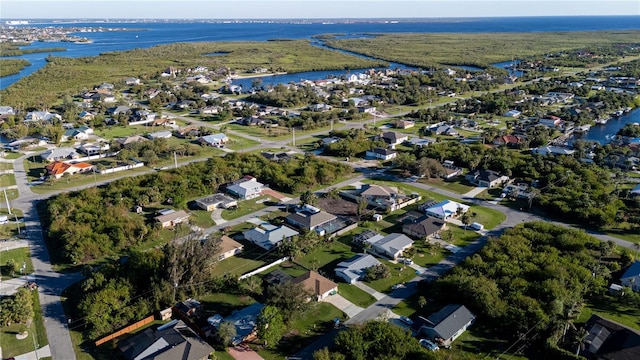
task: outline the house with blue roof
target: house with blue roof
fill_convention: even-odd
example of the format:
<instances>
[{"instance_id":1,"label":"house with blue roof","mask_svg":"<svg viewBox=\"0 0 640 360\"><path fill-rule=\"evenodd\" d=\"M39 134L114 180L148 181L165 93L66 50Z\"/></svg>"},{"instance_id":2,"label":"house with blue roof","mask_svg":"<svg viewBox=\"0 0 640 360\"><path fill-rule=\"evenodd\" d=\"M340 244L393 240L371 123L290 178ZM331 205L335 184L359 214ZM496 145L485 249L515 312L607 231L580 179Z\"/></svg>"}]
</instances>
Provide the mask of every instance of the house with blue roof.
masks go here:
<instances>
[{"instance_id":1,"label":"house with blue roof","mask_svg":"<svg viewBox=\"0 0 640 360\"><path fill-rule=\"evenodd\" d=\"M635 261L625 272L621 277L621 283L622 285L630 288L635 291L640 291L640 261Z\"/></svg>"}]
</instances>

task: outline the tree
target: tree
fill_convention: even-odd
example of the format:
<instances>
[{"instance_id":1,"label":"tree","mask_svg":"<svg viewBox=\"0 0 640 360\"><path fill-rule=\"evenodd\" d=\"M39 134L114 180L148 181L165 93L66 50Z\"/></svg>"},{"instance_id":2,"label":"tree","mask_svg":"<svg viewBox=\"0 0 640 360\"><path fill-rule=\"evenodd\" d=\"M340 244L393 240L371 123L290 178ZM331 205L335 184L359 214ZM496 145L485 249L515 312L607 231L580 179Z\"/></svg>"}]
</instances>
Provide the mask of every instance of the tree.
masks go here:
<instances>
[{"instance_id":1,"label":"tree","mask_svg":"<svg viewBox=\"0 0 640 360\"><path fill-rule=\"evenodd\" d=\"M255 276L252 276L240 281L239 284L240 289L244 291L253 296L258 295L262 295L263 291L262 282L261 278Z\"/></svg>"},{"instance_id":2,"label":"tree","mask_svg":"<svg viewBox=\"0 0 640 360\"><path fill-rule=\"evenodd\" d=\"M422 309L427 306L427 301L425 297L424 296L420 296L418 299L418 304L421 309Z\"/></svg>"},{"instance_id":3,"label":"tree","mask_svg":"<svg viewBox=\"0 0 640 360\"><path fill-rule=\"evenodd\" d=\"M34 314L31 292L25 288L19 288L13 296L4 297L0 303L0 309L3 309L0 313L0 326L9 325L13 323L26 323L29 319L33 318Z\"/></svg>"},{"instance_id":4,"label":"tree","mask_svg":"<svg viewBox=\"0 0 640 360\"><path fill-rule=\"evenodd\" d=\"M411 337L411 333L399 327L387 322L381 321L371 321L361 325L356 325L344 331L339 332L334 341L334 345L335 351L331 352L324 350L319 351L314 354L314 360L335 360L340 359L355 360L378 359L409 359L416 360L433 359L435 356L419 345L415 338Z\"/></svg>"},{"instance_id":5,"label":"tree","mask_svg":"<svg viewBox=\"0 0 640 360\"><path fill-rule=\"evenodd\" d=\"M308 190L301 194L300 198L302 205L315 205L317 202L317 197L312 191Z\"/></svg>"},{"instance_id":6,"label":"tree","mask_svg":"<svg viewBox=\"0 0 640 360\"><path fill-rule=\"evenodd\" d=\"M16 275L15 274L20 268L18 263L12 258L11 258L7 260L6 265L6 266L10 272L12 277Z\"/></svg>"},{"instance_id":7,"label":"tree","mask_svg":"<svg viewBox=\"0 0 640 360\"><path fill-rule=\"evenodd\" d=\"M460 220L463 224L464 225L465 233L468 226L471 222L471 213L470 215L468 211L467 212L463 212L461 216L460 215Z\"/></svg>"},{"instance_id":8,"label":"tree","mask_svg":"<svg viewBox=\"0 0 640 360\"><path fill-rule=\"evenodd\" d=\"M257 319L258 337L264 342L265 346L271 348L275 346L282 336L282 335L286 329L284 323L282 315L277 307L273 306L265 306L261 311Z\"/></svg>"},{"instance_id":9,"label":"tree","mask_svg":"<svg viewBox=\"0 0 640 360\"><path fill-rule=\"evenodd\" d=\"M356 208L358 221L361 221L362 219L367 213L368 202L366 198L362 197L358 200L357 205L357 210Z\"/></svg>"},{"instance_id":10,"label":"tree","mask_svg":"<svg viewBox=\"0 0 640 360\"><path fill-rule=\"evenodd\" d=\"M286 283L269 286L267 289L267 296L266 294L267 303L276 307L280 310L284 320L288 323L298 315L306 311L310 306L309 298L313 295L311 291L307 290L301 283L286 282Z\"/></svg>"},{"instance_id":11,"label":"tree","mask_svg":"<svg viewBox=\"0 0 640 360\"><path fill-rule=\"evenodd\" d=\"M217 335L220 340L225 346L229 346L233 345L233 341L237 334L235 325L229 321L225 321L219 324L217 331Z\"/></svg>"},{"instance_id":12,"label":"tree","mask_svg":"<svg viewBox=\"0 0 640 360\"><path fill-rule=\"evenodd\" d=\"M367 281L373 281L389 277L391 273L389 267L383 264L378 264L365 269L365 277Z\"/></svg>"}]
</instances>

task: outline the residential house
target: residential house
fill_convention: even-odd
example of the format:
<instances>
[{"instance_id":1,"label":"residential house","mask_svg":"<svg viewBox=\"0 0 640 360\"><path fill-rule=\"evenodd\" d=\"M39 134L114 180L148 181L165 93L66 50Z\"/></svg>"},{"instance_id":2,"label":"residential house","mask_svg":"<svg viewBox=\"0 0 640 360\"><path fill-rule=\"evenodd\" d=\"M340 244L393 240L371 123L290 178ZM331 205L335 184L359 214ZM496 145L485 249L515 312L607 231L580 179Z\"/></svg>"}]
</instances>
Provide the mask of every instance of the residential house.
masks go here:
<instances>
[{"instance_id":1,"label":"residential house","mask_svg":"<svg viewBox=\"0 0 640 360\"><path fill-rule=\"evenodd\" d=\"M459 134L456 129L452 126L448 125L437 125L430 127L429 130L432 134L439 135L459 136Z\"/></svg>"},{"instance_id":2,"label":"residential house","mask_svg":"<svg viewBox=\"0 0 640 360\"><path fill-rule=\"evenodd\" d=\"M455 218L459 212L463 213L469 210L469 206L449 200L445 200L429 207L425 210L426 214L433 217L444 220L451 218Z\"/></svg>"},{"instance_id":3,"label":"residential house","mask_svg":"<svg viewBox=\"0 0 640 360\"><path fill-rule=\"evenodd\" d=\"M338 285L334 282L321 275L314 271L309 271L291 281L296 284L301 284L304 288L312 293L316 301L320 301L338 292Z\"/></svg>"},{"instance_id":4,"label":"residential house","mask_svg":"<svg viewBox=\"0 0 640 360\"><path fill-rule=\"evenodd\" d=\"M33 112L28 112L24 120L25 124L27 122L47 121L51 121L54 119L62 120L62 117L60 115L51 113L47 111L35 111Z\"/></svg>"},{"instance_id":5,"label":"residential house","mask_svg":"<svg viewBox=\"0 0 640 360\"><path fill-rule=\"evenodd\" d=\"M395 128L402 129L406 129L413 128L415 125L415 121L409 120L398 120L393 123L393 124Z\"/></svg>"},{"instance_id":6,"label":"residential house","mask_svg":"<svg viewBox=\"0 0 640 360\"><path fill-rule=\"evenodd\" d=\"M201 198L195 200L196 205L200 208L207 211L212 211L216 209L216 208L227 209L238 205L237 200L221 193L217 193L215 194Z\"/></svg>"},{"instance_id":7,"label":"residential house","mask_svg":"<svg viewBox=\"0 0 640 360\"><path fill-rule=\"evenodd\" d=\"M324 112L328 111L332 109L332 106L325 104L315 104L308 106L308 108L309 111L318 112Z\"/></svg>"},{"instance_id":8,"label":"residential house","mask_svg":"<svg viewBox=\"0 0 640 360\"><path fill-rule=\"evenodd\" d=\"M397 157L397 151L381 148L374 148L374 149L366 151L365 156L368 158L381 159L379 160L387 161L393 159Z\"/></svg>"},{"instance_id":9,"label":"residential house","mask_svg":"<svg viewBox=\"0 0 640 360\"><path fill-rule=\"evenodd\" d=\"M93 171L95 167L89 163L83 162L76 163L72 164L59 161L55 161L45 166L46 171L48 176L53 178L58 179L62 177L66 174L73 175L79 173L85 173Z\"/></svg>"},{"instance_id":10,"label":"residential house","mask_svg":"<svg viewBox=\"0 0 640 360\"><path fill-rule=\"evenodd\" d=\"M261 117L253 116L248 116L236 121L238 123L245 126L259 126L264 125L269 121L266 119Z\"/></svg>"},{"instance_id":11,"label":"residential house","mask_svg":"<svg viewBox=\"0 0 640 360\"><path fill-rule=\"evenodd\" d=\"M376 258L368 254L358 254L350 259L339 263L335 269L335 274L349 284L352 284L365 278L366 273L366 269L381 264Z\"/></svg>"},{"instance_id":12,"label":"residential house","mask_svg":"<svg viewBox=\"0 0 640 360\"><path fill-rule=\"evenodd\" d=\"M407 141L404 143L410 146L424 147L429 145L435 143L435 140L426 138L420 138L414 137L416 138L411 138Z\"/></svg>"},{"instance_id":13,"label":"residential house","mask_svg":"<svg viewBox=\"0 0 640 360\"><path fill-rule=\"evenodd\" d=\"M519 117L521 114L521 112L517 110L513 109L508 111L503 115L506 117Z\"/></svg>"},{"instance_id":14,"label":"residential house","mask_svg":"<svg viewBox=\"0 0 640 360\"><path fill-rule=\"evenodd\" d=\"M524 137L508 134L508 135L500 136L496 137L493 141L493 144L498 145L506 145L512 147L518 146L524 142Z\"/></svg>"},{"instance_id":15,"label":"residential house","mask_svg":"<svg viewBox=\"0 0 640 360\"><path fill-rule=\"evenodd\" d=\"M63 147L64 148L54 148L46 151L40 154L40 156L43 160L51 162L54 161L60 161L76 159L80 157L80 156L75 149Z\"/></svg>"},{"instance_id":16,"label":"residential house","mask_svg":"<svg viewBox=\"0 0 640 360\"><path fill-rule=\"evenodd\" d=\"M121 138L117 138L114 140L116 144L118 144L123 147L130 144L136 143L142 141L147 141L149 140L139 135L133 135L127 137Z\"/></svg>"},{"instance_id":17,"label":"residential house","mask_svg":"<svg viewBox=\"0 0 640 360\"><path fill-rule=\"evenodd\" d=\"M549 116L548 118L544 118L539 120L539 124L544 125L551 128L555 128L559 127L562 123L562 119L556 116Z\"/></svg>"},{"instance_id":18,"label":"residential house","mask_svg":"<svg viewBox=\"0 0 640 360\"><path fill-rule=\"evenodd\" d=\"M371 250L377 254L394 260L402 256L402 253L409 248L412 247L413 241L404 234L392 233L384 237L380 238L375 237L365 240L365 242L371 245Z\"/></svg>"},{"instance_id":19,"label":"residential house","mask_svg":"<svg viewBox=\"0 0 640 360\"><path fill-rule=\"evenodd\" d=\"M299 235L299 232L283 225L277 226L267 223L263 223L258 227L248 230L243 233L244 238L249 241L250 241L266 250L269 250L278 245L283 241L291 238L294 236Z\"/></svg>"},{"instance_id":20,"label":"residential house","mask_svg":"<svg viewBox=\"0 0 640 360\"><path fill-rule=\"evenodd\" d=\"M382 136L381 134L381 139L385 141L389 146L389 148L394 149L396 145L402 144L403 142L408 140L408 135L396 132L390 131L386 132L383 132Z\"/></svg>"},{"instance_id":21,"label":"residential house","mask_svg":"<svg viewBox=\"0 0 640 360\"><path fill-rule=\"evenodd\" d=\"M244 200L255 198L260 196L265 186L261 183L257 181L254 177L246 176L241 179L233 183L227 187L226 191L239 199Z\"/></svg>"},{"instance_id":22,"label":"residential house","mask_svg":"<svg viewBox=\"0 0 640 360\"><path fill-rule=\"evenodd\" d=\"M85 126L83 126L77 129L69 129L64 132L62 137L62 141L65 141L73 139L74 140L87 140L92 133L93 135L93 129L90 128Z\"/></svg>"},{"instance_id":23,"label":"residential house","mask_svg":"<svg viewBox=\"0 0 640 360\"><path fill-rule=\"evenodd\" d=\"M465 179L476 186L485 187L491 188L504 185L506 183L510 180L508 176L501 175L497 172L490 170L478 169L468 173L465 177Z\"/></svg>"},{"instance_id":24,"label":"residential house","mask_svg":"<svg viewBox=\"0 0 640 360\"><path fill-rule=\"evenodd\" d=\"M442 175L443 178L448 180L456 177L462 174L463 170L462 168L455 166L454 162L450 160L445 160L443 163L444 172Z\"/></svg>"},{"instance_id":25,"label":"residential house","mask_svg":"<svg viewBox=\"0 0 640 360\"><path fill-rule=\"evenodd\" d=\"M194 299L190 298L182 301L175 305L174 309L179 312L183 315L187 317L195 317L201 312L202 308L202 304L198 301Z\"/></svg>"},{"instance_id":26,"label":"residential house","mask_svg":"<svg viewBox=\"0 0 640 360\"><path fill-rule=\"evenodd\" d=\"M0 115L14 115L15 113L13 107L9 106L0 106Z\"/></svg>"},{"instance_id":27,"label":"residential house","mask_svg":"<svg viewBox=\"0 0 640 360\"><path fill-rule=\"evenodd\" d=\"M227 235L223 235L221 238L219 260L223 260L227 258L232 257L242 252L244 245L234 240Z\"/></svg>"},{"instance_id":28,"label":"residential house","mask_svg":"<svg viewBox=\"0 0 640 360\"><path fill-rule=\"evenodd\" d=\"M76 147L76 150L80 153L84 154L88 156L96 155L109 150L111 146L107 143L84 143Z\"/></svg>"},{"instance_id":29,"label":"residential house","mask_svg":"<svg viewBox=\"0 0 640 360\"><path fill-rule=\"evenodd\" d=\"M224 145L228 143L230 139L224 134L222 133L216 133L218 134L207 135L199 138L198 142L201 144L216 147L224 147Z\"/></svg>"},{"instance_id":30,"label":"residential house","mask_svg":"<svg viewBox=\"0 0 640 360\"><path fill-rule=\"evenodd\" d=\"M288 223L298 228L308 231L315 230L321 234L325 231L324 227L338 218L334 215L330 214L312 206L308 205L304 205L301 209L287 216L285 219Z\"/></svg>"},{"instance_id":31,"label":"residential house","mask_svg":"<svg viewBox=\"0 0 640 360\"><path fill-rule=\"evenodd\" d=\"M230 316L223 319L218 325L223 322L229 322L235 326L236 336L231 340L232 345L236 346L244 342L252 340L256 338L257 320L260 313L265 305L259 303L255 303L235 312Z\"/></svg>"},{"instance_id":32,"label":"residential house","mask_svg":"<svg viewBox=\"0 0 640 360\"><path fill-rule=\"evenodd\" d=\"M385 186L369 184L366 184L361 187L361 190L358 196L365 199L369 204L377 209L382 209L386 211L395 211L408 205L420 199L416 196L407 196L399 192L396 187ZM413 199L417 199L412 202L409 201Z\"/></svg>"},{"instance_id":33,"label":"residential house","mask_svg":"<svg viewBox=\"0 0 640 360\"><path fill-rule=\"evenodd\" d=\"M417 328L418 336L424 336L434 341L439 345L447 347L467 329L474 322L476 317L463 305L455 304L451 304L446 306L439 311L431 315L427 318L419 317L418 321L414 322L414 329Z\"/></svg>"},{"instance_id":34,"label":"residential house","mask_svg":"<svg viewBox=\"0 0 640 360\"><path fill-rule=\"evenodd\" d=\"M358 112L361 113L371 114L375 114L376 110L376 106L366 105L365 106L361 106L357 107Z\"/></svg>"},{"instance_id":35,"label":"residential house","mask_svg":"<svg viewBox=\"0 0 640 360\"><path fill-rule=\"evenodd\" d=\"M573 155L575 152L575 150L566 148L565 147L557 146L549 145L551 146L544 146L536 148L531 150L532 153L542 155L549 155L547 154L556 155Z\"/></svg>"},{"instance_id":36,"label":"residential house","mask_svg":"<svg viewBox=\"0 0 640 360\"><path fill-rule=\"evenodd\" d=\"M172 132L170 131L161 131L157 132L146 134L146 137L151 140L162 139L168 139L172 137Z\"/></svg>"},{"instance_id":37,"label":"residential house","mask_svg":"<svg viewBox=\"0 0 640 360\"><path fill-rule=\"evenodd\" d=\"M177 225L183 223L187 222L190 215L182 209L178 211L174 211L161 215L155 217L155 220L160 223L162 228L172 228Z\"/></svg>"},{"instance_id":38,"label":"residential house","mask_svg":"<svg viewBox=\"0 0 640 360\"><path fill-rule=\"evenodd\" d=\"M124 359L129 360L172 360L176 359L187 360L206 360L215 350L207 343L203 340L181 320L175 320L155 328L148 328L130 337L119 340L117 346Z\"/></svg>"},{"instance_id":39,"label":"residential house","mask_svg":"<svg viewBox=\"0 0 640 360\"><path fill-rule=\"evenodd\" d=\"M87 111L83 111L79 113L78 118L85 121L90 121L94 119L95 118L95 114L91 112Z\"/></svg>"},{"instance_id":40,"label":"residential house","mask_svg":"<svg viewBox=\"0 0 640 360\"><path fill-rule=\"evenodd\" d=\"M108 109L106 113L112 115L125 114L131 110L131 108L127 106L123 105L118 106L114 107Z\"/></svg>"},{"instance_id":41,"label":"residential house","mask_svg":"<svg viewBox=\"0 0 640 360\"><path fill-rule=\"evenodd\" d=\"M586 321L585 328L588 333L583 342L584 346L579 355L591 360L635 360L640 359L640 331L631 328L598 315L593 315Z\"/></svg>"},{"instance_id":42,"label":"residential house","mask_svg":"<svg viewBox=\"0 0 640 360\"><path fill-rule=\"evenodd\" d=\"M432 217L427 216L423 216L413 221L406 223L402 225L402 231L406 234L414 237L420 239L427 239L435 236L441 232L442 230L446 229L446 222L440 219Z\"/></svg>"},{"instance_id":43,"label":"residential house","mask_svg":"<svg viewBox=\"0 0 640 360\"><path fill-rule=\"evenodd\" d=\"M620 281L621 285L629 287L635 291L640 291L640 261L635 261L625 272L621 277Z\"/></svg>"},{"instance_id":44,"label":"residential house","mask_svg":"<svg viewBox=\"0 0 640 360\"><path fill-rule=\"evenodd\" d=\"M132 86L139 85L141 84L141 80L138 78L132 77L128 77L130 78L125 79L125 81L124 81L127 86Z\"/></svg>"}]
</instances>

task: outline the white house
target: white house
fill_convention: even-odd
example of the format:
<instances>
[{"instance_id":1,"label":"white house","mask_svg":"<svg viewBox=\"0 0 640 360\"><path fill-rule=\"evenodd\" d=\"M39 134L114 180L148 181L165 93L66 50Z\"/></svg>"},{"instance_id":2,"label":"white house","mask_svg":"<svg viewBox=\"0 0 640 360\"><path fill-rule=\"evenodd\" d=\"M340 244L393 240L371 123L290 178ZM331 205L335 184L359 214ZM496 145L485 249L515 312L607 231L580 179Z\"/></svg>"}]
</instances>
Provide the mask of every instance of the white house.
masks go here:
<instances>
[{"instance_id":1,"label":"white house","mask_svg":"<svg viewBox=\"0 0 640 360\"><path fill-rule=\"evenodd\" d=\"M625 272L621 277L621 284L630 288L635 291L640 291L640 261L635 261Z\"/></svg>"},{"instance_id":2,"label":"white house","mask_svg":"<svg viewBox=\"0 0 640 360\"><path fill-rule=\"evenodd\" d=\"M79 158L80 156L76 150L71 148L53 148L42 153L40 156L43 160L51 162L61 160L61 161L75 159Z\"/></svg>"},{"instance_id":3,"label":"white house","mask_svg":"<svg viewBox=\"0 0 640 360\"><path fill-rule=\"evenodd\" d=\"M385 132L381 135L381 139L385 141L389 146L391 149L395 149L395 146L403 143L403 142L408 140L408 135L396 132L390 131L386 132Z\"/></svg>"},{"instance_id":4,"label":"white house","mask_svg":"<svg viewBox=\"0 0 640 360\"><path fill-rule=\"evenodd\" d=\"M445 200L441 202L429 207L425 210L426 214L430 216L445 220L456 216L459 210L463 213L469 211L469 206L453 201L449 200Z\"/></svg>"},{"instance_id":5,"label":"white house","mask_svg":"<svg viewBox=\"0 0 640 360\"><path fill-rule=\"evenodd\" d=\"M289 239L294 236L299 235L299 232L283 225L279 226L275 226L267 223L263 223L258 227L248 230L243 233L245 239L252 242L266 250L270 250L284 240Z\"/></svg>"},{"instance_id":6,"label":"white house","mask_svg":"<svg viewBox=\"0 0 640 360\"><path fill-rule=\"evenodd\" d=\"M229 142L229 138L224 134L222 133L218 133L216 134L208 135L201 137L198 141L202 144L203 144L215 147L222 147L227 143Z\"/></svg>"},{"instance_id":7,"label":"white house","mask_svg":"<svg viewBox=\"0 0 640 360\"><path fill-rule=\"evenodd\" d=\"M384 237L376 236L365 240L365 242L369 243L372 249L375 253L389 258L394 260L401 256L404 251L409 248L412 247L413 241L404 234L393 233Z\"/></svg>"},{"instance_id":8,"label":"white house","mask_svg":"<svg viewBox=\"0 0 640 360\"><path fill-rule=\"evenodd\" d=\"M381 264L376 258L368 254L359 254L350 259L337 264L335 270L335 274L349 284L352 284L364 278L366 273L366 269Z\"/></svg>"},{"instance_id":9,"label":"white house","mask_svg":"<svg viewBox=\"0 0 640 360\"><path fill-rule=\"evenodd\" d=\"M365 154L367 158L371 158L378 159L385 161L391 160L397 156L397 151L381 148L375 148L371 150L367 150Z\"/></svg>"},{"instance_id":10,"label":"white house","mask_svg":"<svg viewBox=\"0 0 640 360\"><path fill-rule=\"evenodd\" d=\"M235 196L240 199L250 199L255 198L261 195L265 185L259 182L252 176L247 176L242 179L233 183L233 184L227 187L227 192Z\"/></svg>"}]
</instances>

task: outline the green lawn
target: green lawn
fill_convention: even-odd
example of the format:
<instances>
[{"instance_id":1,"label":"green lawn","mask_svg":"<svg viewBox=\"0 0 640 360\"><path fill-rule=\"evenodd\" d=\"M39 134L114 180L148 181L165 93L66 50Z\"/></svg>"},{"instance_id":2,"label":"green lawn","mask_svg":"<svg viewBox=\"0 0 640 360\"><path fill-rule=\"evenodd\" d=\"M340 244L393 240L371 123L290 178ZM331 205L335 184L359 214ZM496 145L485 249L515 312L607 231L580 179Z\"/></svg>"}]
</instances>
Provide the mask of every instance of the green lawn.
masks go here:
<instances>
[{"instance_id":1,"label":"green lawn","mask_svg":"<svg viewBox=\"0 0 640 360\"><path fill-rule=\"evenodd\" d=\"M377 258L380 262L388 266L391 272L390 276L386 278L373 281L364 281L364 283L378 291L384 293L392 291L391 287L396 284L407 282L417 276L416 272L413 268L400 264L393 264L386 260L379 258Z\"/></svg>"},{"instance_id":2,"label":"green lawn","mask_svg":"<svg viewBox=\"0 0 640 360\"><path fill-rule=\"evenodd\" d=\"M29 274L33 272L33 267L28 247L5 251L0 251L0 266L2 275L1 279L6 280L10 279L14 277L19 277L25 274ZM19 265L20 269L24 263L25 267L26 265L24 273L19 272L21 271L16 272L13 277L5 263L10 259L12 259Z\"/></svg>"},{"instance_id":3,"label":"green lawn","mask_svg":"<svg viewBox=\"0 0 640 360\"><path fill-rule=\"evenodd\" d=\"M415 264L425 267L429 267L437 264L447 256L450 254L449 251L436 245L430 244L423 240L416 240L413 245L417 250L416 254L412 259Z\"/></svg>"},{"instance_id":4,"label":"green lawn","mask_svg":"<svg viewBox=\"0 0 640 360\"><path fill-rule=\"evenodd\" d=\"M141 125L129 126L109 126L103 129L94 130L96 135L106 139L125 137L131 136L136 134L141 135L145 133L149 133L157 131L154 127L149 127Z\"/></svg>"},{"instance_id":5,"label":"green lawn","mask_svg":"<svg viewBox=\"0 0 640 360\"><path fill-rule=\"evenodd\" d=\"M0 170L12 170L13 168L13 164L11 163L0 162ZM639 176L640 178L640 175Z\"/></svg>"},{"instance_id":6,"label":"green lawn","mask_svg":"<svg viewBox=\"0 0 640 360\"><path fill-rule=\"evenodd\" d=\"M226 220L231 220L263 209L269 206L274 200L269 196L262 196L257 198L247 200L239 201L238 206L235 210L228 210L226 209L222 211L222 218Z\"/></svg>"},{"instance_id":7,"label":"green lawn","mask_svg":"<svg viewBox=\"0 0 640 360\"><path fill-rule=\"evenodd\" d=\"M202 302L203 308L202 310L206 317L216 314L220 314L223 316L229 316L235 310L243 308L256 302L254 299L249 296L237 294L223 293L210 293L198 297L198 301Z\"/></svg>"},{"instance_id":8,"label":"green lawn","mask_svg":"<svg viewBox=\"0 0 640 360\"><path fill-rule=\"evenodd\" d=\"M472 190L475 187L465 184L464 180L446 181L442 179L437 179L433 178L427 179L425 178L418 181L422 183L460 194L464 194Z\"/></svg>"},{"instance_id":9,"label":"green lawn","mask_svg":"<svg viewBox=\"0 0 640 360\"><path fill-rule=\"evenodd\" d=\"M277 254L273 252L267 254L265 250L247 241L241 240L240 241L244 246L243 252L232 257L223 260L216 264L212 274L218 276L226 274L242 275L274 261L279 258Z\"/></svg>"},{"instance_id":10,"label":"green lawn","mask_svg":"<svg viewBox=\"0 0 640 360\"><path fill-rule=\"evenodd\" d=\"M240 151L260 144L258 141L253 140L242 137L236 136L231 135L230 137L229 135L230 141L229 143L226 147L232 150Z\"/></svg>"},{"instance_id":11,"label":"green lawn","mask_svg":"<svg viewBox=\"0 0 640 360\"><path fill-rule=\"evenodd\" d=\"M6 156L5 154L4 158L7 159L11 160L16 159L24 155L24 154L17 152L6 152Z\"/></svg>"},{"instance_id":12,"label":"green lawn","mask_svg":"<svg viewBox=\"0 0 640 360\"><path fill-rule=\"evenodd\" d=\"M453 224L449 224L448 229L453 235L453 240L449 241L445 239L448 242L459 247L463 247L476 240L481 236L474 231L469 229L466 230Z\"/></svg>"},{"instance_id":13,"label":"green lawn","mask_svg":"<svg viewBox=\"0 0 640 360\"><path fill-rule=\"evenodd\" d=\"M206 228L210 227L215 226L215 222L211 218L211 212L203 210L197 210L191 209L193 210L189 210L190 217L189 218L189 222L202 228Z\"/></svg>"},{"instance_id":14,"label":"green lawn","mask_svg":"<svg viewBox=\"0 0 640 360\"><path fill-rule=\"evenodd\" d=\"M372 296L366 292L353 285L348 284L340 282L342 283L338 283L338 293L346 299L356 305L360 307L365 308L375 303L376 299Z\"/></svg>"},{"instance_id":15,"label":"green lawn","mask_svg":"<svg viewBox=\"0 0 640 360\"><path fill-rule=\"evenodd\" d=\"M15 176L14 174L1 174L0 177L0 187L6 187L16 185L16 181Z\"/></svg>"},{"instance_id":16,"label":"green lawn","mask_svg":"<svg viewBox=\"0 0 640 360\"><path fill-rule=\"evenodd\" d=\"M327 274L330 278L333 276L336 265L341 262L355 255L359 250L350 244L352 233L337 238L325 245L319 247L297 260L297 262L310 269L313 269L323 274Z\"/></svg>"},{"instance_id":17,"label":"green lawn","mask_svg":"<svg viewBox=\"0 0 640 360\"><path fill-rule=\"evenodd\" d=\"M640 331L640 309L635 307L624 304L612 296L607 294L608 295L595 296L587 300L585 306L582 310L576 322L581 324L586 322L592 314L596 314L620 323Z\"/></svg>"},{"instance_id":18,"label":"green lawn","mask_svg":"<svg viewBox=\"0 0 640 360\"><path fill-rule=\"evenodd\" d=\"M35 346L37 348L47 345L48 343L41 313L41 309L37 291L32 291L33 301L33 306L35 315L30 327L26 328L24 324L13 324L9 326L0 327L0 343L2 347L2 357L7 358L16 356L33 351ZM16 339L16 334L26 329L30 334L26 339L20 340Z\"/></svg>"}]
</instances>

